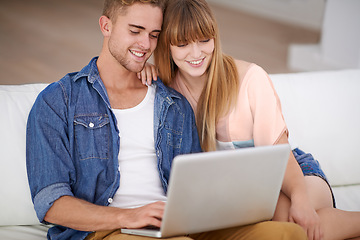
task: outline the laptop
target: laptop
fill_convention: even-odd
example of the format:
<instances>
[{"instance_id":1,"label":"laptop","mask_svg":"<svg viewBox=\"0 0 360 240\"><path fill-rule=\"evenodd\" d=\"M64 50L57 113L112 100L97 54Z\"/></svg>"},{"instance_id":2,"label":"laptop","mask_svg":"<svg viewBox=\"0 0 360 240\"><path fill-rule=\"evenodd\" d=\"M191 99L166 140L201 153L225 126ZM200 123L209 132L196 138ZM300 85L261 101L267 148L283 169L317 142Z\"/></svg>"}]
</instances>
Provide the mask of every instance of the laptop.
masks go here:
<instances>
[{"instance_id":1,"label":"laptop","mask_svg":"<svg viewBox=\"0 0 360 240\"><path fill-rule=\"evenodd\" d=\"M273 216L279 195L291 148L289 144L278 145L199 153L180 155L174 158L170 176L166 203L161 228L157 229L144 228L140 229L121 229L122 233L161 238L197 233L250 224L266 220L270 220Z\"/></svg>"}]
</instances>

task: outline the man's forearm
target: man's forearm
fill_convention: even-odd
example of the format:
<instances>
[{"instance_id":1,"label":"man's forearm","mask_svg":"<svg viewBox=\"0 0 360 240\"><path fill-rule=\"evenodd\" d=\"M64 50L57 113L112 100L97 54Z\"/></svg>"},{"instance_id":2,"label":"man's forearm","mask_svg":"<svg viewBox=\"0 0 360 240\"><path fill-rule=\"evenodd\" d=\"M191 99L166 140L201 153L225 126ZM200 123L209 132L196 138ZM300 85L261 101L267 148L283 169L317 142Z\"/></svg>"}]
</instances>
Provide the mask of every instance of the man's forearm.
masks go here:
<instances>
[{"instance_id":1,"label":"man's forearm","mask_svg":"<svg viewBox=\"0 0 360 240\"><path fill-rule=\"evenodd\" d=\"M59 225L82 231L93 231L110 230L123 227L121 224L121 219L123 209L120 209L111 207L99 206L77 198L69 196L63 196L54 202L53 206L49 210L46 215L44 219L48 222Z\"/></svg>"},{"instance_id":2,"label":"man's forearm","mask_svg":"<svg viewBox=\"0 0 360 240\"><path fill-rule=\"evenodd\" d=\"M81 231L100 231L117 229L122 228L141 228L150 225L160 227L165 206L165 202L155 202L138 208L128 209L123 209L105 206L99 206L71 196L63 196L54 202L53 206L50 208L45 217L45 221L55 224Z\"/></svg>"}]
</instances>

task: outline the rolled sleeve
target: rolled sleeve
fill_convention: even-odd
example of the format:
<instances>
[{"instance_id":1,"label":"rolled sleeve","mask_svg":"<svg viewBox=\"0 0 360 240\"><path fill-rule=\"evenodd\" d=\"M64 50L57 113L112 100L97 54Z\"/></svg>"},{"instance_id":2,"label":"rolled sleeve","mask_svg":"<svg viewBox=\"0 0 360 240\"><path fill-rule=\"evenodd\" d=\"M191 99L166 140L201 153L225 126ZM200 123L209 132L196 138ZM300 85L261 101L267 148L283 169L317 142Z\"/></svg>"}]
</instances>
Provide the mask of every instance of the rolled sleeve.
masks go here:
<instances>
[{"instance_id":1,"label":"rolled sleeve","mask_svg":"<svg viewBox=\"0 0 360 240\"><path fill-rule=\"evenodd\" d=\"M52 205L55 200L65 195L72 195L71 189L71 185L75 180L74 166L69 151L69 142L66 121L64 121L66 113L66 106L64 103L63 93L59 84L54 84L46 88L38 97L29 115L27 126L27 144L26 151L28 179L35 210L40 222L44 222L44 217L46 213Z\"/></svg>"},{"instance_id":2,"label":"rolled sleeve","mask_svg":"<svg viewBox=\"0 0 360 240\"><path fill-rule=\"evenodd\" d=\"M57 183L59 184L54 184L47 187L41 190L34 198L34 207L39 221L43 223L46 214L56 200L63 196L73 196L73 194L68 184L64 183Z\"/></svg>"}]
</instances>

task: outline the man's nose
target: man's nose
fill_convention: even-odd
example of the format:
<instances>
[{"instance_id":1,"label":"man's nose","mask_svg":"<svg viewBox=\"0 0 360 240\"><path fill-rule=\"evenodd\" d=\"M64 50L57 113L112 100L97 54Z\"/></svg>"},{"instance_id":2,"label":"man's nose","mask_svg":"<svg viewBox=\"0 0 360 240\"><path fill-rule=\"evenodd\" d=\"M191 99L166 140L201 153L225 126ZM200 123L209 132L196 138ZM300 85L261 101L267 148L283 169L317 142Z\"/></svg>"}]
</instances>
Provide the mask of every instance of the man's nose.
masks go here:
<instances>
[{"instance_id":1,"label":"man's nose","mask_svg":"<svg viewBox=\"0 0 360 240\"><path fill-rule=\"evenodd\" d=\"M150 40L150 36L144 35L143 35L140 40L139 43L140 46L145 50L151 49L150 48L151 45Z\"/></svg>"}]
</instances>

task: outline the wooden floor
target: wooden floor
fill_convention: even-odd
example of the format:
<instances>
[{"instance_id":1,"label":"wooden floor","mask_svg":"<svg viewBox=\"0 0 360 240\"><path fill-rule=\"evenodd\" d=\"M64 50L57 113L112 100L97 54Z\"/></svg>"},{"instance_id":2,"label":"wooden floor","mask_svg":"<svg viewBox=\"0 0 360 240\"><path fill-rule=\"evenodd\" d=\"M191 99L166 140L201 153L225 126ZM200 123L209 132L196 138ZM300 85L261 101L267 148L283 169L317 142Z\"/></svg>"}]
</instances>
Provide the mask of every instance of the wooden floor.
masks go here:
<instances>
[{"instance_id":1,"label":"wooden floor","mask_svg":"<svg viewBox=\"0 0 360 240\"><path fill-rule=\"evenodd\" d=\"M0 0L0 84L16 84L40 82L55 82L68 72L77 71L87 64L91 58L99 54L102 42L102 36L98 26L98 19L101 13L103 1L95 0L14 0L8 1ZM267 20L244 13L215 5L211 5L217 18L220 29L223 51L235 57L257 63L270 73L279 73L292 72L288 68L286 63L288 44L293 43L315 43L319 41L320 35L318 31L310 30Z\"/></svg>"}]
</instances>

